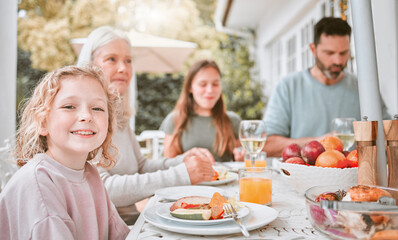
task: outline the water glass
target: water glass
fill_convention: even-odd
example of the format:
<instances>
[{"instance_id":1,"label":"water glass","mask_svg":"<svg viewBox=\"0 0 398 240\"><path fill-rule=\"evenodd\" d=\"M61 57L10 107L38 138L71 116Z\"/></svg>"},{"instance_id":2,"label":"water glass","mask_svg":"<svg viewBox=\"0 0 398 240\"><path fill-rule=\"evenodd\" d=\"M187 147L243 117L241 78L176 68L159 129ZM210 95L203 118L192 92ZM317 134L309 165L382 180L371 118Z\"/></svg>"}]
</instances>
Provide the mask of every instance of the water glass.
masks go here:
<instances>
[{"instance_id":1,"label":"water glass","mask_svg":"<svg viewBox=\"0 0 398 240\"><path fill-rule=\"evenodd\" d=\"M354 118L334 118L332 122L332 129L333 135L339 138L343 143L344 147L343 151L348 151L351 146L353 146L355 139L353 127L353 122L356 121Z\"/></svg>"}]
</instances>

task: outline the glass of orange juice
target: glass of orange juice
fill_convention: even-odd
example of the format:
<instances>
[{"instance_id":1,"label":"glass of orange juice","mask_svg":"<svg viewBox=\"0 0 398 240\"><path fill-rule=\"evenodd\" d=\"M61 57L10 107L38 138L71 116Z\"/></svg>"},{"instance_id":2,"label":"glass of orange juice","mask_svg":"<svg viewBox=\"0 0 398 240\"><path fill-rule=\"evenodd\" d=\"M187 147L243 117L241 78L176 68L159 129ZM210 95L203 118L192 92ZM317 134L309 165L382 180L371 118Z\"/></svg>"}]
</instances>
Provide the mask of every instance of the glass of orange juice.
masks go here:
<instances>
[{"instance_id":1,"label":"glass of orange juice","mask_svg":"<svg viewBox=\"0 0 398 240\"><path fill-rule=\"evenodd\" d=\"M255 159L255 166L253 167L266 167L266 159L267 157L266 152L261 152L259 153L258 153ZM246 152L244 156L245 168L252 167L251 164L250 154Z\"/></svg>"},{"instance_id":2,"label":"glass of orange juice","mask_svg":"<svg viewBox=\"0 0 398 240\"><path fill-rule=\"evenodd\" d=\"M239 170L239 195L240 201L244 202L248 202L266 205L272 204L272 170L264 168L254 168L247 168Z\"/></svg>"}]
</instances>

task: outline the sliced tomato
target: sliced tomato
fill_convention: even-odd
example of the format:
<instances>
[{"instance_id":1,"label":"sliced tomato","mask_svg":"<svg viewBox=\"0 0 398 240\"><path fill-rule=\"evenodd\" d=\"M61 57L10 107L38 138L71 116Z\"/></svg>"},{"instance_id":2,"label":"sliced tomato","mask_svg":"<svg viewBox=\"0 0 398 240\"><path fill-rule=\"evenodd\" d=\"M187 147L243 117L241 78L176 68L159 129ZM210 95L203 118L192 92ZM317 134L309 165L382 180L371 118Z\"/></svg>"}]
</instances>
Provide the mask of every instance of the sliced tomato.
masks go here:
<instances>
[{"instance_id":1,"label":"sliced tomato","mask_svg":"<svg viewBox=\"0 0 398 240\"><path fill-rule=\"evenodd\" d=\"M185 209L197 208L201 206L203 204L191 204L183 203L182 202L181 207Z\"/></svg>"},{"instance_id":2,"label":"sliced tomato","mask_svg":"<svg viewBox=\"0 0 398 240\"><path fill-rule=\"evenodd\" d=\"M221 219L224 212L224 210L221 206L215 205L217 206L213 206L211 209L211 214L212 212L211 219L215 220L216 219Z\"/></svg>"}]
</instances>

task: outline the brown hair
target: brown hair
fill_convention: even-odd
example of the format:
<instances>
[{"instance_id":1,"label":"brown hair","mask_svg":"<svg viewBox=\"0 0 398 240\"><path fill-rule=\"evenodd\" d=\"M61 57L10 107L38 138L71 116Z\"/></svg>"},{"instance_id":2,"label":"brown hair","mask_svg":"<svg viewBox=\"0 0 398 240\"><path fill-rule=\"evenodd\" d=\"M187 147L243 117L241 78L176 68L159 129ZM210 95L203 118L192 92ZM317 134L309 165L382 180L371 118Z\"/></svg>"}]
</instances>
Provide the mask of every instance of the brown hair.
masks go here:
<instances>
[{"instance_id":1,"label":"brown hair","mask_svg":"<svg viewBox=\"0 0 398 240\"><path fill-rule=\"evenodd\" d=\"M184 131L188 127L191 117L195 114L194 110L195 102L192 94L190 90L192 86L192 82L197 73L201 70L207 68L213 68L221 75L220 69L214 61L206 60L201 60L192 65L185 79L182 91L173 112L174 116L174 130L171 139L170 147L172 155L182 154L182 149L181 138ZM212 118L213 118L216 130L216 138L213 147L213 152L221 157L225 153L232 154L235 139L232 128L232 124L226 112L226 108L223 99L222 94L212 109Z\"/></svg>"},{"instance_id":2,"label":"brown hair","mask_svg":"<svg viewBox=\"0 0 398 240\"><path fill-rule=\"evenodd\" d=\"M93 66L86 66L80 67L72 66L68 66L49 73L42 79L35 89L33 95L27 102L22 115L20 128L17 133L17 140L14 152L18 165L23 166L29 160L39 153L45 153L48 149L46 136L39 135L45 120L49 113L53 102L60 89L61 81L67 78L79 77L83 80L89 78L97 80L102 86L107 97L108 119L108 130L107 135L102 145L88 154L87 160L91 160L97 155L98 151L102 148L101 158L98 163L99 166L106 168L114 166L116 162L115 158L110 154L110 150L113 149L112 153L117 153L117 149L112 143L112 135L114 127L114 108L113 103L116 97L109 92L107 82L100 68Z\"/></svg>"}]
</instances>

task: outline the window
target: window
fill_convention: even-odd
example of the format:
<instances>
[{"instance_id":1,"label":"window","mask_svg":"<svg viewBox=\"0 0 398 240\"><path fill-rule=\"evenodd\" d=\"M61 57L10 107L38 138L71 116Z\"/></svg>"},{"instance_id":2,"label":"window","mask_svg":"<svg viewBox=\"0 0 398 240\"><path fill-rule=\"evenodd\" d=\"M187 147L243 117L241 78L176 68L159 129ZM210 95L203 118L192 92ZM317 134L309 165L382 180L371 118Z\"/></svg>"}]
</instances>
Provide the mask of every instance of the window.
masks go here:
<instances>
[{"instance_id":1,"label":"window","mask_svg":"<svg viewBox=\"0 0 398 240\"><path fill-rule=\"evenodd\" d=\"M279 79L281 77L282 69L281 70L282 62L282 46L281 41L278 41L272 45L271 50L271 62L270 60L271 66L271 78L273 83L276 83Z\"/></svg>"},{"instance_id":2,"label":"window","mask_svg":"<svg viewBox=\"0 0 398 240\"><path fill-rule=\"evenodd\" d=\"M296 35L293 35L287 42L287 57L286 59L287 73L290 73L296 71Z\"/></svg>"},{"instance_id":3,"label":"window","mask_svg":"<svg viewBox=\"0 0 398 240\"><path fill-rule=\"evenodd\" d=\"M311 21L305 25L301 30L301 68L304 69L311 67L313 64L313 59L309 45L312 41L313 35L313 21Z\"/></svg>"}]
</instances>

